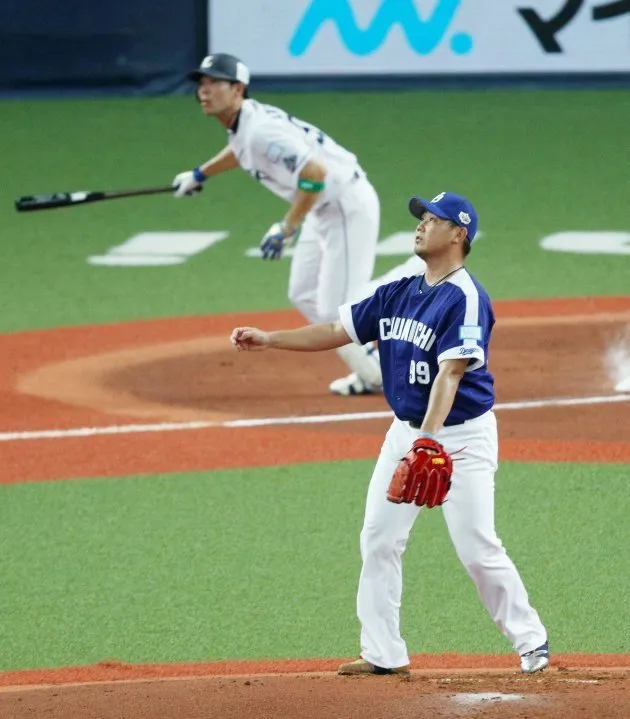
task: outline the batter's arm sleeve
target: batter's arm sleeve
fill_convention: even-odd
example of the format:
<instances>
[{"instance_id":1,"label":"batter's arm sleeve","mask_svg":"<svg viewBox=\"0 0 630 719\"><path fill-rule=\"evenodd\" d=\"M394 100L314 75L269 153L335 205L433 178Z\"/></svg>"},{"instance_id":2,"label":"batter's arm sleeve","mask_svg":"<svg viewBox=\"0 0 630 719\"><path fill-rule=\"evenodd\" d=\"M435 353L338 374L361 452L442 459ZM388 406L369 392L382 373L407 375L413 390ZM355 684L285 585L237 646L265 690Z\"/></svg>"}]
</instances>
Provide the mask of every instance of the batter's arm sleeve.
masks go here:
<instances>
[{"instance_id":1,"label":"batter's arm sleeve","mask_svg":"<svg viewBox=\"0 0 630 719\"><path fill-rule=\"evenodd\" d=\"M277 176L283 176L287 182L291 182L297 187L300 174L309 161L313 158L314 151L299 134L289 131L284 131L277 122L270 121L262 124L255 130L252 140L252 150L256 157L260 158L270 174Z\"/></svg>"}]
</instances>

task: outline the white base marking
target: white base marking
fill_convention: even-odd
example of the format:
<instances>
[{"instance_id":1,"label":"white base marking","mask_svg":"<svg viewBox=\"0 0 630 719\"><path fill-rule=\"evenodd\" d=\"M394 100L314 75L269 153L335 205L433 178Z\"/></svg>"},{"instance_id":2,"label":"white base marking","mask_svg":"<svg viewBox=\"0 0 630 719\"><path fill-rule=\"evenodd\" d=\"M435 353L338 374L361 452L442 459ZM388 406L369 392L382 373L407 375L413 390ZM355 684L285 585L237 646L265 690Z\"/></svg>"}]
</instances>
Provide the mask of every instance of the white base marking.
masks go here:
<instances>
[{"instance_id":1,"label":"white base marking","mask_svg":"<svg viewBox=\"0 0 630 719\"><path fill-rule=\"evenodd\" d=\"M188 231L179 231L165 232L143 232L133 236L120 245L110 248L106 254L88 257L87 262L93 265L122 267L120 266L164 266L180 264L192 256L219 242L228 237L229 232L223 231L204 232Z\"/></svg>"},{"instance_id":2,"label":"white base marking","mask_svg":"<svg viewBox=\"0 0 630 719\"><path fill-rule=\"evenodd\" d=\"M551 234L545 237L540 241L540 245L544 250L572 253L630 255L630 232L610 232L606 231L592 232L580 232L568 231Z\"/></svg>"},{"instance_id":3,"label":"white base marking","mask_svg":"<svg viewBox=\"0 0 630 719\"><path fill-rule=\"evenodd\" d=\"M241 419L218 422L214 421L120 425L76 428L72 429L7 432L0 433L0 441L49 439L135 433L179 431L213 428L248 428L269 426L329 423L392 418L392 411L373 411L369 412L305 416L290 416L286 417ZM630 401L630 393L576 398L554 398L495 404L494 410L501 411L550 407L603 404Z\"/></svg>"},{"instance_id":4,"label":"white base marking","mask_svg":"<svg viewBox=\"0 0 630 719\"><path fill-rule=\"evenodd\" d=\"M615 391L620 392L625 392L630 391L630 322L619 334L614 342L611 343L607 348L604 355L604 364L611 379L615 384Z\"/></svg>"},{"instance_id":5,"label":"white base marking","mask_svg":"<svg viewBox=\"0 0 630 719\"><path fill-rule=\"evenodd\" d=\"M489 692L485 693L462 693L454 695L452 699L456 704L473 705L489 702L500 702L521 701L525 699L524 695L510 694L504 694L496 692Z\"/></svg>"},{"instance_id":6,"label":"white base marking","mask_svg":"<svg viewBox=\"0 0 630 719\"><path fill-rule=\"evenodd\" d=\"M377 257L403 256L410 257L413 253L415 231L398 231L380 240L377 244L375 253ZM261 252L259 247L250 247L245 252L245 256L249 258L261 258ZM292 257L295 251L295 247L289 247L283 252L282 257L287 258ZM483 232L478 230L475 237L475 244L483 236Z\"/></svg>"}]
</instances>

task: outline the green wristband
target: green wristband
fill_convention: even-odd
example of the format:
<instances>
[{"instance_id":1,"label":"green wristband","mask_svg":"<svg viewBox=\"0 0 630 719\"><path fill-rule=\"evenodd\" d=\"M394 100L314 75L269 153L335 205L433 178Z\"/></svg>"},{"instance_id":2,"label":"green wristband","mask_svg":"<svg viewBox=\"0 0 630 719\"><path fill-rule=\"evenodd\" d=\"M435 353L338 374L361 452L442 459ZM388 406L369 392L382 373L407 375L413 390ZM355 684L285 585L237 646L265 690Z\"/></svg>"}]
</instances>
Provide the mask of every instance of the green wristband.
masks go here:
<instances>
[{"instance_id":1,"label":"green wristband","mask_svg":"<svg viewBox=\"0 0 630 719\"><path fill-rule=\"evenodd\" d=\"M302 190L306 192L317 193L321 192L325 188L325 183L322 181L314 181L306 179L300 178L298 182L298 189Z\"/></svg>"}]
</instances>

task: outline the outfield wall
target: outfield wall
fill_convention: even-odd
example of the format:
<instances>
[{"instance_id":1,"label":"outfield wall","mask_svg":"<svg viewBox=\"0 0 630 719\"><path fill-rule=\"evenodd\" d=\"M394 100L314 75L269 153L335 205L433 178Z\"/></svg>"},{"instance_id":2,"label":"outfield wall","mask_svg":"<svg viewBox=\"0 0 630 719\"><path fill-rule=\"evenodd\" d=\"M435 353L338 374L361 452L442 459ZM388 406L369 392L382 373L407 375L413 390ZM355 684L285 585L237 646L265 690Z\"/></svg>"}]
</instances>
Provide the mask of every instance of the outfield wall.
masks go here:
<instances>
[{"instance_id":1,"label":"outfield wall","mask_svg":"<svg viewBox=\"0 0 630 719\"><path fill-rule=\"evenodd\" d=\"M0 0L0 96L103 94L152 95L188 92L191 88L183 76L208 52L230 52L241 57L252 68L255 90L382 89L422 87L482 87L490 85L618 86L630 84L630 0L349 0L153 0L111 0L104 5L67 0L62 3L38 3L34 0Z\"/></svg>"}]
</instances>

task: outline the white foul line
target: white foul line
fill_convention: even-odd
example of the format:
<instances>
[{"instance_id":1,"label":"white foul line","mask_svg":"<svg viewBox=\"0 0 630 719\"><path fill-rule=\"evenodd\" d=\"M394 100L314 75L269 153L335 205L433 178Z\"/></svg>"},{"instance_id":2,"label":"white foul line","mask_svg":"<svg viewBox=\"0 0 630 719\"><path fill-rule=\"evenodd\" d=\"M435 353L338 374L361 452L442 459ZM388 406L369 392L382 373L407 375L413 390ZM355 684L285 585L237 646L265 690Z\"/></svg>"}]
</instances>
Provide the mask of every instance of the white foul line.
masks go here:
<instances>
[{"instance_id":1,"label":"white foul line","mask_svg":"<svg viewBox=\"0 0 630 719\"><path fill-rule=\"evenodd\" d=\"M87 427L71 429L6 432L0 433L0 442L7 442L19 440L32 440L87 437L109 435L156 432L185 431L212 428L248 428L287 425L314 424L355 421L389 418L393 416L391 411L374 411L370 412L350 413L307 416L295 416L268 418L231 420L222 422L210 421L194 421L190 422L120 425L97 427ZM540 400L529 400L517 402L497 403L493 409L500 411L567 406L602 404L630 401L630 394L622 394L572 398L552 398Z\"/></svg>"}]
</instances>

